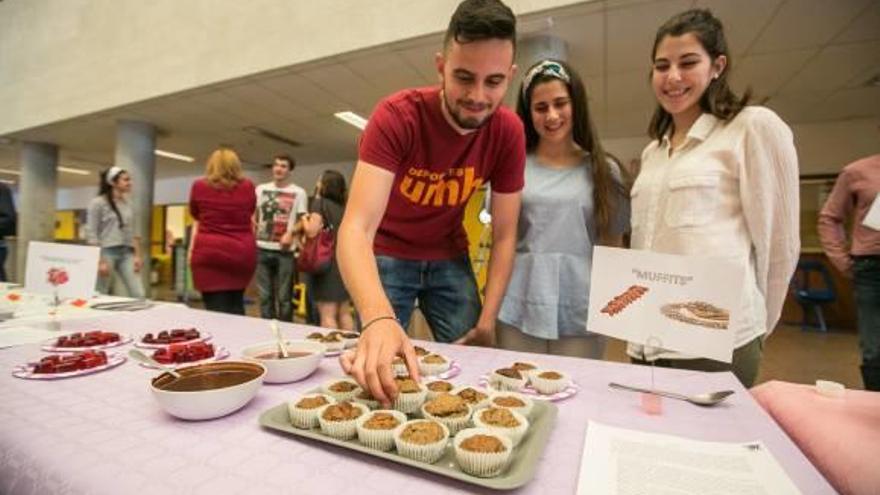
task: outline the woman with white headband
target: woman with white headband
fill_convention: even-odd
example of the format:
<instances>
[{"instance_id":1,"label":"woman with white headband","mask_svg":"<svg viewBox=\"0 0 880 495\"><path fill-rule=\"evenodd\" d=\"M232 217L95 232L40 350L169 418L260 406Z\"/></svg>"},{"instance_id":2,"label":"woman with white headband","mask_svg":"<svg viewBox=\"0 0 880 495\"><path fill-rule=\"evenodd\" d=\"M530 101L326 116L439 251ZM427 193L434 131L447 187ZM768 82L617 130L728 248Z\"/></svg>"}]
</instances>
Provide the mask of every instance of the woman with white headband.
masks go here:
<instances>
[{"instance_id":1,"label":"woman with white headband","mask_svg":"<svg viewBox=\"0 0 880 495\"><path fill-rule=\"evenodd\" d=\"M127 197L131 190L131 178L127 171L116 165L100 174L99 195L93 199L89 205L87 215L87 239L89 244L99 246L101 250L97 288L98 292L106 294L110 288L110 283L113 278L125 285L128 295L135 298L144 298L144 290L138 274L142 266L142 259L140 249L140 238L135 235L133 212Z\"/></svg>"},{"instance_id":2,"label":"woman with white headband","mask_svg":"<svg viewBox=\"0 0 880 495\"><path fill-rule=\"evenodd\" d=\"M497 335L499 346L506 349L601 359L604 349L604 338L586 331L592 251L594 244L622 246L622 236L629 226L629 207L620 169L604 152L590 117L585 89L578 75L564 62L544 59L526 72L519 94L517 111L525 127L527 156L514 269L499 316Z\"/></svg>"}]
</instances>

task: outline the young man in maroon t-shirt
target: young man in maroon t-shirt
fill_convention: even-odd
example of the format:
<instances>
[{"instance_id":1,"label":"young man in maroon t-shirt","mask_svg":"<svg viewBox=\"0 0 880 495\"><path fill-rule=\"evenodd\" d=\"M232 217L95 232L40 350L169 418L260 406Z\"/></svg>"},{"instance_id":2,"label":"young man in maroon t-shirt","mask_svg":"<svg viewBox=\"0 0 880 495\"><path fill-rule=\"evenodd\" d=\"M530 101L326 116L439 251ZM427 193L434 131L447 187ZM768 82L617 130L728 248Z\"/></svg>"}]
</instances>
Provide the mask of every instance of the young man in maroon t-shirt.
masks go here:
<instances>
[{"instance_id":1,"label":"young man in maroon t-shirt","mask_svg":"<svg viewBox=\"0 0 880 495\"><path fill-rule=\"evenodd\" d=\"M379 102L363 135L345 216L339 229L337 255L341 272L363 322L363 332L356 351L342 356L342 367L379 400L386 404L397 394L390 363L396 355L403 355L412 376L418 378L418 366L412 346L404 331L417 299L437 341L488 345L492 341L496 317L511 273L525 157L524 130L516 114L500 105L515 70L515 16L500 0L464 0L452 16L441 53L435 56L441 87L404 90ZM468 241L461 222L468 199L482 184L491 184L493 240L483 307L468 258Z\"/></svg>"}]
</instances>

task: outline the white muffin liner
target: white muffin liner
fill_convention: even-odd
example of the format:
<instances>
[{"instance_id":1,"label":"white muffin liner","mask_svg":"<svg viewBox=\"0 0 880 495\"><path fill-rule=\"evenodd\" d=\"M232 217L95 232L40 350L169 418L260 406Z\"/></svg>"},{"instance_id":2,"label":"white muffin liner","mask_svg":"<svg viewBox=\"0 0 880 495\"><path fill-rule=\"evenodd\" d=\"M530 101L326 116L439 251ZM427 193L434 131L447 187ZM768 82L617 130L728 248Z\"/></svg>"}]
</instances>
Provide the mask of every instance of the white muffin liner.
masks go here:
<instances>
[{"instance_id":1,"label":"white muffin liner","mask_svg":"<svg viewBox=\"0 0 880 495\"><path fill-rule=\"evenodd\" d=\"M464 416L444 417L434 416L426 411L425 408L426 403L420 409L423 418L436 421L446 426L449 431L450 435L455 436L460 431L470 426L473 409L470 404L466 404L468 408L468 412Z\"/></svg>"},{"instance_id":2,"label":"white muffin liner","mask_svg":"<svg viewBox=\"0 0 880 495\"><path fill-rule=\"evenodd\" d=\"M521 372L522 378L518 379L508 377L501 375L494 371L490 374L490 384L494 387L501 391L520 391L528 382L527 373Z\"/></svg>"},{"instance_id":3,"label":"white muffin liner","mask_svg":"<svg viewBox=\"0 0 880 495\"><path fill-rule=\"evenodd\" d=\"M515 427L505 427L487 424L481 420L481 416L488 408L474 412L472 419L474 425L479 428L486 428L507 435L512 441L514 446L518 445L527 432L529 427L529 421L521 414L514 411L510 411L514 418L519 422L519 426Z\"/></svg>"},{"instance_id":4,"label":"white muffin liner","mask_svg":"<svg viewBox=\"0 0 880 495\"><path fill-rule=\"evenodd\" d=\"M312 409L305 409L296 407L296 404L302 400L308 398L323 397L327 400L329 404L333 404L337 402L332 396L320 393L313 393L303 395L292 401L288 402L288 409L290 421L293 426L302 429L311 429L319 426L317 412L322 406Z\"/></svg>"},{"instance_id":5,"label":"white muffin liner","mask_svg":"<svg viewBox=\"0 0 880 495\"><path fill-rule=\"evenodd\" d=\"M343 338L343 341L344 349L348 349L356 347L358 343L359 339L360 338Z\"/></svg>"},{"instance_id":6,"label":"white muffin liner","mask_svg":"<svg viewBox=\"0 0 880 495\"><path fill-rule=\"evenodd\" d=\"M339 421L328 421L324 419L322 415L327 408L334 404L330 404L321 407L318 411L318 420L322 433L331 437L343 440L354 438L357 434L356 426L357 420L369 413L369 409L365 405L356 403L351 404L363 412L360 417L349 420Z\"/></svg>"},{"instance_id":7,"label":"white muffin liner","mask_svg":"<svg viewBox=\"0 0 880 495\"><path fill-rule=\"evenodd\" d=\"M394 440L396 449L399 454L405 457L422 462L432 464L438 460L444 455L450 435L447 427L439 422L444 434L441 440L434 443L424 445L407 442L400 437L407 425L420 422L434 422L429 420L419 419L417 420L411 420L397 427L394 432Z\"/></svg>"},{"instance_id":8,"label":"white muffin liner","mask_svg":"<svg viewBox=\"0 0 880 495\"><path fill-rule=\"evenodd\" d=\"M345 349L346 345L345 339L337 341L330 342L321 341L326 347L325 354L339 352Z\"/></svg>"},{"instance_id":9,"label":"white muffin liner","mask_svg":"<svg viewBox=\"0 0 880 495\"><path fill-rule=\"evenodd\" d=\"M514 446L512 440L507 436L487 428L470 428L457 433L453 441L455 456L461 470L474 476L486 478L497 476L505 470L511 460ZM460 446L463 441L475 435L483 435L492 436L499 439L505 447L505 451L498 453L486 453L474 452L463 449Z\"/></svg>"},{"instance_id":10,"label":"white muffin liner","mask_svg":"<svg viewBox=\"0 0 880 495\"><path fill-rule=\"evenodd\" d=\"M392 404L392 408L407 414L417 413L427 397L427 389L421 384L419 384L420 392L406 393L399 392Z\"/></svg>"},{"instance_id":11,"label":"white muffin liner","mask_svg":"<svg viewBox=\"0 0 880 495\"><path fill-rule=\"evenodd\" d=\"M348 401L353 400L355 396L359 394L362 390L355 380L347 377L339 377L326 381L321 387L321 392L331 396L337 400L337 402ZM337 392L330 389L330 386L340 381L353 383L357 387L349 392Z\"/></svg>"},{"instance_id":12,"label":"white muffin liner","mask_svg":"<svg viewBox=\"0 0 880 495\"><path fill-rule=\"evenodd\" d=\"M360 417L356 422L356 428L358 440L364 445L372 449L383 451L388 451L395 447L394 432L396 428L385 430L369 429L362 426L377 413L387 413L393 416L402 424L407 423L407 417L404 413L394 410L376 410Z\"/></svg>"},{"instance_id":13,"label":"white muffin liner","mask_svg":"<svg viewBox=\"0 0 880 495\"><path fill-rule=\"evenodd\" d=\"M408 369L405 363L401 364L395 362L392 366L392 371L396 377L406 376L410 375Z\"/></svg>"},{"instance_id":14,"label":"white muffin liner","mask_svg":"<svg viewBox=\"0 0 880 495\"><path fill-rule=\"evenodd\" d=\"M557 393L562 391L570 385L572 381L569 375L560 371L543 369L533 375L531 379L531 385L539 394L549 395ZM540 378L538 375L547 371L553 371L562 375L562 378L556 380Z\"/></svg>"},{"instance_id":15,"label":"white muffin liner","mask_svg":"<svg viewBox=\"0 0 880 495\"><path fill-rule=\"evenodd\" d=\"M451 365L451 360L445 356L440 356L446 361L443 363L425 363L424 360L425 357L419 358L419 368L422 375L429 376L438 375L447 371L448 371Z\"/></svg>"},{"instance_id":16,"label":"white muffin liner","mask_svg":"<svg viewBox=\"0 0 880 495\"><path fill-rule=\"evenodd\" d=\"M534 404L533 400L520 393L514 392L502 392L493 392L490 398L490 405L493 407L505 408L519 413L528 418ZM503 406L496 403L493 400L498 397L512 397L521 401L526 405L519 407Z\"/></svg>"},{"instance_id":17,"label":"white muffin liner","mask_svg":"<svg viewBox=\"0 0 880 495\"><path fill-rule=\"evenodd\" d=\"M447 380L441 380L432 380L425 383L425 388L427 392L426 400L431 400L442 394L447 393L451 394L453 390L457 387L453 384L453 387L447 392L435 392L430 390L427 386L436 381L441 381L451 383Z\"/></svg>"},{"instance_id":18,"label":"white muffin liner","mask_svg":"<svg viewBox=\"0 0 880 495\"><path fill-rule=\"evenodd\" d=\"M479 402L475 404L469 404L472 406L472 410L475 411L478 409L488 407L492 391L487 389L483 387L470 385L463 385L454 388L450 393L456 395L464 389L471 388L482 393L486 395L486 398Z\"/></svg>"}]
</instances>

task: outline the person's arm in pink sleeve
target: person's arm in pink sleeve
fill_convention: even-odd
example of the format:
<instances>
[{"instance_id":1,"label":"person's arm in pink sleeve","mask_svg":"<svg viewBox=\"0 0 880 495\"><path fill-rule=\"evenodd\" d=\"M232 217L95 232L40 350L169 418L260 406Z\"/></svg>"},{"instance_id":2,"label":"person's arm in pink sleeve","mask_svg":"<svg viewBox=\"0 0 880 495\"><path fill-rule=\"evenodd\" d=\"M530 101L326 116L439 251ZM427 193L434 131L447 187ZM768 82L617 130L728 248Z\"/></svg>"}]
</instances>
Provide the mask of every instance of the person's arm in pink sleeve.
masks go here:
<instances>
[{"instance_id":1,"label":"person's arm in pink sleeve","mask_svg":"<svg viewBox=\"0 0 880 495\"><path fill-rule=\"evenodd\" d=\"M847 277L852 278L852 259L848 251L845 223L853 208L853 201L850 189L848 174L844 171L838 178L833 189L819 215L817 229L822 247L832 264L843 274Z\"/></svg>"}]
</instances>

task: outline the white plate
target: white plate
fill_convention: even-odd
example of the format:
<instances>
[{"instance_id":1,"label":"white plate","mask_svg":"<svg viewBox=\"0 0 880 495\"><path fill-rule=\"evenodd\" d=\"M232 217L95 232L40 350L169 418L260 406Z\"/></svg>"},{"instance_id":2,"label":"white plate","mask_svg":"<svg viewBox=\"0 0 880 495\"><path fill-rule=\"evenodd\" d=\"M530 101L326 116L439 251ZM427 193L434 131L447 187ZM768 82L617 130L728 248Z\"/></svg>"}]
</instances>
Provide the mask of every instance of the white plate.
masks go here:
<instances>
[{"instance_id":1,"label":"white plate","mask_svg":"<svg viewBox=\"0 0 880 495\"><path fill-rule=\"evenodd\" d=\"M575 395L579 391L579 387L573 380L568 387L557 393L548 395L539 393L529 385L526 386L516 391L537 400L545 400L554 402L569 398ZM479 378L478 383L481 386L490 390L499 390L490 384L490 379L488 375L484 375Z\"/></svg>"},{"instance_id":2,"label":"white plate","mask_svg":"<svg viewBox=\"0 0 880 495\"><path fill-rule=\"evenodd\" d=\"M142 343L143 334L134 345L137 347L147 349L157 349L167 347L173 344L162 344ZM174 344L189 344L202 341L206 342L212 339L211 333L200 331L200 337L196 339L192 339L187 341L181 342L175 342Z\"/></svg>"},{"instance_id":3,"label":"white plate","mask_svg":"<svg viewBox=\"0 0 880 495\"><path fill-rule=\"evenodd\" d=\"M167 367L175 367L173 368L195 365L222 360L226 358L230 355L229 351L224 347L215 348L215 353L212 357L196 361L166 364ZM141 362L140 365L147 368L154 369L161 369L153 365Z\"/></svg>"},{"instance_id":4,"label":"white plate","mask_svg":"<svg viewBox=\"0 0 880 495\"><path fill-rule=\"evenodd\" d=\"M51 380L68 378L91 374L113 368L120 365L125 362L127 358L123 355L117 354L107 354L107 364L87 369L61 373L45 374L47 373L34 373L31 369L37 363L29 363L25 365L19 365L13 370L12 375L16 378L38 380Z\"/></svg>"},{"instance_id":5,"label":"white plate","mask_svg":"<svg viewBox=\"0 0 880 495\"><path fill-rule=\"evenodd\" d=\"M50 352L79 352L89 350L98 350L116 347L132 342L132 337L126 335L120 334L120 340L116 342L112 342L108 344L86 347L57 347L53 345L59 339L57 338L49 339L43 343L41 349Z\"/></svg>"}]
</instances>

